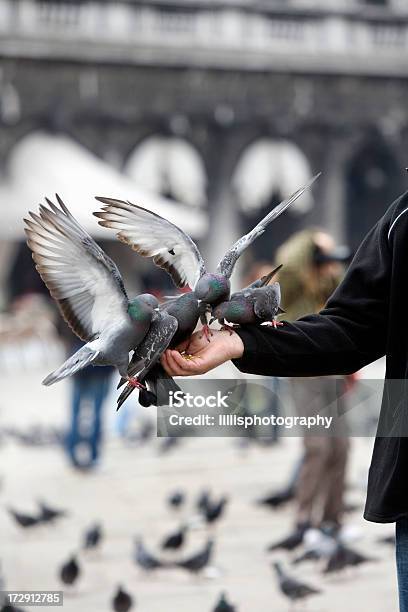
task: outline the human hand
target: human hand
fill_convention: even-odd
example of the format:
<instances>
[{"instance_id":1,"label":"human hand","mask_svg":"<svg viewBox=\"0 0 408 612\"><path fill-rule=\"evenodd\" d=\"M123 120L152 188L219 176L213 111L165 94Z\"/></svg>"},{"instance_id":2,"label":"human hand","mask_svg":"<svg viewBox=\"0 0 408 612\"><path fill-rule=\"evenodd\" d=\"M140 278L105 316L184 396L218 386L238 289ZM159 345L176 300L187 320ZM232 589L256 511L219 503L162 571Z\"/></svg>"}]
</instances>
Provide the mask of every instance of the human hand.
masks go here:
<instances>
[{"instance_id":1,"label":"human hand","mask_svg":"<svg viewBox=\"0 0 408 612\"><path fill-rule=\"evenodd\" d=\"M195 333L191 336L190 340L179 346L177 350L167 350L164 354L161 359L162 364L167 373L172 376L191 376L205 373L211 370L225 362L242 356L244 351L244 346L242 341L237 333L226 330L213 330L210 342L205 338L203 333L199 331ZM182 355L180 351L187 351L187 355Z\"/></svg>"}]
</instances>

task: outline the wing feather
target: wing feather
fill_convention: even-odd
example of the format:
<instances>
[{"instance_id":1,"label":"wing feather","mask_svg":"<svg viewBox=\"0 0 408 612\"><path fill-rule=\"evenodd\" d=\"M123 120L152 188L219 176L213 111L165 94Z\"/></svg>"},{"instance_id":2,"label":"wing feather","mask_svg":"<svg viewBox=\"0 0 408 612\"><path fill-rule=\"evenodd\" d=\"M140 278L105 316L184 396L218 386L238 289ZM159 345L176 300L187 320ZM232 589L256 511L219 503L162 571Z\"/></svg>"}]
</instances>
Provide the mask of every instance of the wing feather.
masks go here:
<instances>
[{"instance_id":1,"label":"wing feather","mask_svg":"<svg viewBox=\"0 0 408 612\"><path fill-rule=\"evenodd\" d=\"M248 246L258 237L263 234L266 228L271 222L277 218L307 190L322 173L318 173L307 184L293 193L290 197L279 204L254 227L250 232L239 239L228 251L220 262L216 271L222 274L229 278L239 257Z\"/></svg>"},{"instance_id":2,"label":"wing feather","mask_svg":"<svg viewBox=\"0 0 408 612\"><path fill-rule=\"evenodd\" d=\"M168 272L177 287L184 287L188 285L193 290L199 278L205 273L205 265L197 246L189 236L174 224L153 212L131 203L109 198L97 197L96 199L104 204L103 210L94 213L99 219L99 225L117 230L117 238L144 257L152 257L155 264Z\"/></svg>"},{"instance_id":3,"label":"wing feather","mask_svg":"<svg viewBox=\"0 0 408 612\"><path fill-rule=\"evenodd\" d=\"M24 220L28 246L31 249L36 268L51 294L56 301L63 316L74 332L84 341L89 341L114 321L127 316L128 300L120 273L116 265L78 223L57 194L58 207L46 198L48 206L40 205L39 215L30 211L30 217Z\"/></svg>"}]
</instances>

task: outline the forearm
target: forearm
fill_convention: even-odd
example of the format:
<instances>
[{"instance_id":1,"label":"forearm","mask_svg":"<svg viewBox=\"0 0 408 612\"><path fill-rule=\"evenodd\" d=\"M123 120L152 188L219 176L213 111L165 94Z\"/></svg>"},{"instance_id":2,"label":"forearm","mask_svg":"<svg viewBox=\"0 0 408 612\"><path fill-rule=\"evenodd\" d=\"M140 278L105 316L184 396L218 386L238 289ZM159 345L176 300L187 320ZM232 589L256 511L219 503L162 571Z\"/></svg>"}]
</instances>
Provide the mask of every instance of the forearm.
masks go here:
<instances>
[{"instance_id":1,"label":"forearm","mask_svg":"<svg viewBox=\"0 0 408 612\"><path fill-rule=\"evenodd\" d=\"M322 314L311 315L293 323L288 323L276 330L265 327L251 326L237 330L244 346L244 352L242 357L233 361L237 368L243 372L252 374L276 376L309 376L340 375L349 374L354 372L383 355L385 343L379 337L377 347L370 346L365 349L352 341L339 323Z\"/></svg>"}]
</instances>

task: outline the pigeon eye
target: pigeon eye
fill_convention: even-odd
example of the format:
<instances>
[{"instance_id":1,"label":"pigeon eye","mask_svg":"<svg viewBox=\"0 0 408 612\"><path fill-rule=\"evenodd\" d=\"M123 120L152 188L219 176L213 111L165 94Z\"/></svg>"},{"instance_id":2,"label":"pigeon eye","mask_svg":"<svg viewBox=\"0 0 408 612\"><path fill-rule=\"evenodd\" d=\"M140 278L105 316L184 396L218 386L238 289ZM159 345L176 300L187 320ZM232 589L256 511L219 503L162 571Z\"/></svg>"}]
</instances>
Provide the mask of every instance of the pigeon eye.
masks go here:
<instances>
[{"instance_id":1,"label":"pigeon eye","mask_svg":"<svg viewBox=\"0 0 408 612\"><path fill-rule=\"evenodd\" d=\"M173 248L169 249L168 251L171 255L175 255L175 252Z\"/></svg>"}]
</instances>

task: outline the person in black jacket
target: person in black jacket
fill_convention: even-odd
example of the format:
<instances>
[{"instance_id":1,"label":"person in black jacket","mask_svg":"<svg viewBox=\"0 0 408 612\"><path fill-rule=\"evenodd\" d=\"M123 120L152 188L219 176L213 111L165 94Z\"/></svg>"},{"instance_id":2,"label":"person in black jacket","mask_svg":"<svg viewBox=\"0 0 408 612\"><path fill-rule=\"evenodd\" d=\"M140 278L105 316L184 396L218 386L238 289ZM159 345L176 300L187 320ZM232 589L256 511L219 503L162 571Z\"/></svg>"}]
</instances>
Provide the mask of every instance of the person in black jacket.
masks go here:
<instances>
[{"instance_id":1,"label":"person in black jacket","mask_svg":"<svg viewBox=\"0 0 408 612\"><path fill-rule=\"evenodd\" d=\"M381 523L396 522L397 563L401 612L408 612L408 489L405 478L408 465L408 387L408 293L407 289L408 269L408 192L395 201L362 242L343 280L321 312L300 318L277 329L254 326L242 327L232 334L228 331L215 332L210 343L198 332L191 338L188 350L195 357L186 361L178 351L168 349L162 359L163 365L170 375L179 376L202 374L230 359L241 372L270 376L315 376L351 374L386 354L386 379L378 428L369 475L367 498L364 515L367 520Z\"/></svg>"}]
</instances>

